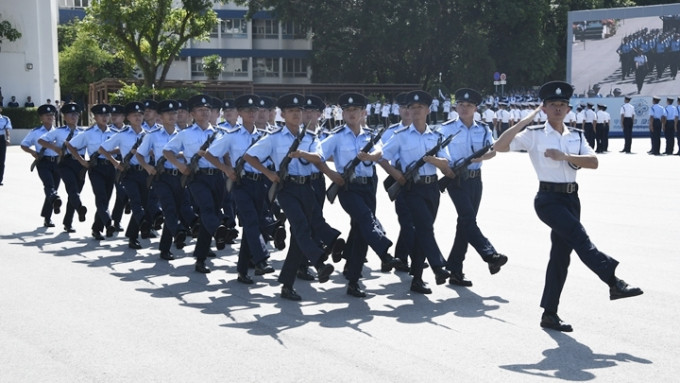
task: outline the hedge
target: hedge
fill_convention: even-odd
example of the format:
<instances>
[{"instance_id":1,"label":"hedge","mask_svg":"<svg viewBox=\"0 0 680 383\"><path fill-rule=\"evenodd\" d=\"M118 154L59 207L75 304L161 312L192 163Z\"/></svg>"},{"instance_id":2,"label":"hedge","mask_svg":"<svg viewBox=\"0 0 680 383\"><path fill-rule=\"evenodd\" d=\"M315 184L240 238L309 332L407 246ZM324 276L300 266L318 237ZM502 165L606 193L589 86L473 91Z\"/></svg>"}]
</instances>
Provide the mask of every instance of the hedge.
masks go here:
<instances>
[{"instance_id":1,"label":"hedge","mask_svg":"<svg viewBox=\"0 0 680 383\"><path fill-rule=\"evenodd\" d=\"M2 114L10 118L12 125L14 129L32 129L42 124L37 113L37 107L23 107L13 108L3 107Z\"/></svg>"}]
</instances>

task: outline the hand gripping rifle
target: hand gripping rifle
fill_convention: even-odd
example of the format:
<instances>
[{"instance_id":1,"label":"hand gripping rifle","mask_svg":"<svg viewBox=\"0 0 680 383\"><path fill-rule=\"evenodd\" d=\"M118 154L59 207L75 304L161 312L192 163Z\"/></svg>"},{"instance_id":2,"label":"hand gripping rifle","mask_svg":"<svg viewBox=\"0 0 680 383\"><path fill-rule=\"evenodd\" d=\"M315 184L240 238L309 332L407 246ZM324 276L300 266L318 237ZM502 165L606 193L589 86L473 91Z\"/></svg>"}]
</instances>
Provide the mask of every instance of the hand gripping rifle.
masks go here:
<instances>
[{"instance_id":1,"label":"hand gripping rifle","mask_svg":"<svg viewBox=\"0 0 680 383\"><path fill-rule=\"evenodd\" d=\"M142 133L137 139L135 143L130 150L125 156L121 162L122 170L117 170L115 178L115 183L120 183L120 181L123 177L128 171L130 167L130 162L135 153L135 151L140 145L146 133Z\"/></svg>"},{"instance_id":2,"label":"hand gripping rifle","mask_svg":"<svg viewBox=\"0 0 680 383\"><path fill-rule=\"evenodd\" d=\"M358 154L354 159L345 166L342 177L344 181L345 189L348 183L352 181L355 177L355 168L361 163ZM380 139L386 129L387 128L383 127L378 130L376 135L370 139L368 143L361 149L361 153L362 152L368 153ZM330 203L333 203L339 191L341 186L335 183L333 183L327 188L326 195Z\"/></svg>"},{"instance_id":3,"label":"hand gripping rifle","mask_svg":"<svg viewBox=\"0 0 680 383\"><path fill-rule=\"evenodd\" d=\"M199 153L203 151L207 150L210 145L216 137L218 130L214 130L216 131L212 134L192 157L188 165L187 165L190 171L189 175L183 174L180 181L183 188L186 186L187 182L193 180L195 174L198 169L198 163L201 157Z\"/></svg>"},{"instance_id":4,"label":"hand gripping rifle","mask_svg":"<svg viewBox=\"0 0 680 383\"><path fill-rule=\"evenodd\" d=\"M492 148L492 144L486 145L469 156L457 161L452 169L456 176L456 178L460 177L470 164L471 164L472 160L476 159L482 156L488 152ZM454 179L447 177L443 177L438 181L438 185L440 192L444 192L450 183Z\"/></svg>"},{"instance_id":5,"label":"hand gripping rifle","mask_svg":"<svg viewBox=\"0 0 680 383\"><path fill-rule=\"evenodd\" d=\"M424 156L408 165L404 174L406 181L405 185L402 186L399 182L394 182L387 190L390 200L394 201L404 186L408 187L415 181L419 170L425 163L425 157L436 155L442 148L447 146L458 133L447 136L442 142L441 137L438 143L431 149L424 154Z\"/></svg>"},{"instance_id":6,"label":"hand gripping rifle","mask_svg":"<svg viewBox=\"0 0 680 383\"><path fill-rule=\"evenodd\" d=\"M268 197L270 202L274 200L277 194L283 186L282 184L289 175L288 168L290 163L292 159L290 156L290 154L297 150L306 133L307 129L307 125L303 125L299 132L297 136L289 148L288 152L282 160L279 166L278 177L279 175L279 182L274 182L271 186L268 193Z\"/></svg>"},{"instance_id":7,"label":"hand gripping rifle","mask_svg":"<svg viewBox=\"0 0 680 383\"><path fill-rule=\"evenodd\" d=\"M100 157L100 153L99 152L95 152L95 153L91 155L88 161L88 167L84 167L80 170L79 174L79 178L83 181L88 170L89 169L91 169L97 165L98 158Z\"/></svg>"},{"instance_id":8,"label":"hand gripping rifle","mask_svg":"<svg viewBox=\"0 0 680 383\"><path fill-rule=\"evenodd\" d=\"M229 193L233 187L234 183L240 186L241 178L241 174L244 168L245 162L244 156L241 156L236 162L234 169L236 176L236 181L232 181L231 178L227 177L226 184L226 189ZM246 151L251 147L265 135L261 134L249 145Z\"/></svg>"},{"instance_id":9,"label":"hand gripping rifle","mask_svg":"<svg viewBox=\"0 0 680 383\"><path fill-rule=\"evenodd\" d=\"M66 144L73 136L76 129L77 128L75 128L70 131L68 135L62 144L60 153L58 156L57 160L57 164L61 163L65 155L68 150Z\"/></svg>"},{"instance_id":10,"label":"hand gripping rifle","mask_svg":"<svg viewBox=\"0 0 680 383\"><path fill-rule=\"evenodd\" d=\"M42 147L38 153L37 152L37 156L34 160L30 166L30 171L32 172L34 169L44 157L44 153L46 149L46 147Z\"/></svg>"},{"instance_id":11,"label":"hand gripping rifle","mask_svg":"<svg viewBox=\"0 0 680 383\"><path fill-rule=\"evenodd\" d=\"M161 157L157 162L155 166L155 174L151 174L147 176L146 185L148 190L149 189L150 189L153 182L159 178L161 174L165 172L165 168L164 165L167 160L165 157Z\"/></svg>"}]
</instances>

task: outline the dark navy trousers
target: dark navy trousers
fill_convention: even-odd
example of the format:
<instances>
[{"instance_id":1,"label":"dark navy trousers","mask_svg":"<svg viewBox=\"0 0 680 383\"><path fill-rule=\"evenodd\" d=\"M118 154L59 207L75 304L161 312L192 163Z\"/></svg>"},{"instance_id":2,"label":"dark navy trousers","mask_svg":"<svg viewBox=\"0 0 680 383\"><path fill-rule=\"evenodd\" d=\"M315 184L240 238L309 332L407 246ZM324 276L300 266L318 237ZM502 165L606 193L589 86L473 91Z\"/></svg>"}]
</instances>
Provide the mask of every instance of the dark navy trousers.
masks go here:
<instances>
[{"instance_id":1,"label":"dark navy trousers","mask_svg":"<svg viewBox=\"0 0 680 383\"><path fill-rule=\"evenodd\" d=\"M129 222L126 232L126 238L135 239L138 237L140 227L144 221L149 222L151 220L146 210L148 202L149 191L146 186L146 171L134 168L130 168L121 181L122 186L129 199L132 217Z\"/></svg>"},{"instance_id":2,"label":"dark navy trousers","mask_svg":"<svg viewBox=\"0 0 680 383\"><path fill-rule=\"evenodd\" d=\"M53 203L58 196L57 192L59 187L60 181L59 175L57 171L57 166L55 161L49 161L56 157L48 157L46 156L37 164L36 168L40 179L41 179L45 196L41 211L41 216L48 220L51 218L53 210Z\"/></svg>"},{"instance_id":3,"label":"dark navy trousers","mask_svg":"<svg viewBox=\"0 0 680 383\"><path fill-rule=\"evenodd\" d=\"M260 222L265 210L265 206L263 202L267 197L266 191L263 186L262 180L253 180L243 177L240 184L235 184L231 192L231 196L236 206L236 211L238 215L239 221L243 228L242 238L237 265L237 272L247 275L249 262L251 261L256 264L267 259L269 255L262 233L260 226Z\"/></svg>"},{"instance_id":4,"label":"dark navy trousers","mask_svg":"<svg viewBox=\"0 0 680 383\"><path fill-rule=\"evenodd\" d=\"M217 229L222 223L220 211L223 198L226 187L226 182L222 172L215 169L213 174L206 174L199 171L188 185L193 200L200 213L201 226L194 253L195 257L199 260L204 260L207 256L210 246L212 238Z\"/></svg>"},{"instance_id":5,"label":"dark navy trousers","mask_svg":"<svg viewBox=\"0 0 680 383\"><path fill-rule=\"evenodd\" d=\"M433 268L439 268L445 266L445 261L441 252L436 242L433 226L437 213L440 199L440 195L437 182L429 184L419 184L415 183L402 192L410 212L413 218L413 222L415 229L415 240L412 257L411 274L418 279L422 278L423 265L426 258Z\"/></svg>"},{"instance_id":6,"label":"dark navy trousers","mask_svg":"<svg viewBox=\"0 0 680 383\"><path fill-rule=\"evenodd\" d=\"M95 218L92 227L92 231L100 232L106 227L111 224L111 220L108 208L114 185L115 177L115 169L109 161L104 159L99 159L96 166L92 167L88 170L88 174L93 192L95 196L96 212Z\"/></svg>"},{"instance_id":7,"label":"dark navy trousers","mask_svg":"<svg viewBox=\"0 0 680 383\"><path fill-rule=\"evenodd\" d=\"M74 213L82 204L80 197L80 193L84 185L84 180L80 179L79 174L82 168L82 165L70 155L66 155L58 165L57 168L59 175L64 184L68 197L67 204L63 221L64 226L71 227L73 221Z\"/></svg>"}]
</instances>

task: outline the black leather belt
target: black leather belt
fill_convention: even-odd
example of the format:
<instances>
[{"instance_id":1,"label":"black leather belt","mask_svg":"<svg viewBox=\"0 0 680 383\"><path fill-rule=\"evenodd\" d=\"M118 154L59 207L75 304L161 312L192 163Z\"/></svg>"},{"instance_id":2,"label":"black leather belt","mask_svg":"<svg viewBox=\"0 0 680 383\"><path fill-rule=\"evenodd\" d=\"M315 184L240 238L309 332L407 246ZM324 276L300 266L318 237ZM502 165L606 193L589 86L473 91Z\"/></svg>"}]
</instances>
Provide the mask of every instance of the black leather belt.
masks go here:
<instances>
[{"instance_id":1,"label":"black leather belt","mask_svg":"<svg viewBox=\"0 0 680 383\"><path fill-rule=\"evenodd\" d=\"M248 172L244 172L242 176L242 178L252 180L254 181L258 181L262 179L263 174L261 173Z\"/></svg>"},{"instance_id":2,"label":"black leather belt","mask_svg":"<svg viewBox=\"0 0 680 383\"><path fill-rule=\"evenodd\" d=\"M212 175L219 174L220 170L216 168L199 168L199 173L207 175Z\"/></svg>"},{"instance_id":3,"label":"black leather belt","mask_svg":"<svg viewBox=\"0 0 680 383\"><path fill-rule=\"evenodd\" d=\"M112 165L110 161L108 159L104 158L98 158L97 161L97 165Z\"/></svg>"},{"instance_id":4,"label":"black leather belt","mask_svg":"<svg viewBox=\"0 0 680 383\"><path fill-rule=\"evenodd\" d=\"M130 165L130 169L133 170L140 171L144 171L144 168L140 165Z\"/></svg>"},{"instance_id":5,"label":"black leather belt","mask_svg":"<svg viewBox=\"0 0 680 383\"><path fill-rule=\"evenodd\" d=\"M287 182L298 184L306 184L310 182L311 178L310 176L289 176L284 180Z\"/></svg>"},{"instance_id":6,"label":"black leather belt","mask_svg":"<svg viewBox=\"0 0 680 383\"><path fill-rule=\"evenodd\" d=\"M475 170L468 170L467 177L468 178L476 178L481 176L481 169L477 169Z\"/></svg>"},{"instance_id":7,"label":"black leather belt","mask_svg":"<svg viewBox=\"0 0 680 383\"><path fill-rule=\"evenodd\" d=\"M578 184L574 182L572 183L560 183L544 182L540 182L539 187L539 191L548 192L565 193L569 194L578 192Z\"/></svg>"},{"instance_id":8,"label":"black leather belt","mask_svg":"<svg viewBox=\"0 0 680 383\"><path fill-rule=\"evenodd\" d=\"M373 178L371 177L355 176L357 177L353 177L350 181L350 183L358 184L362 184L364 185L369 184L373 182Z\"/></svg>"},{"instance_id":9,"label":"black leather belt","mask_svg":"<svg viewBox=\"0 0 680 383\"><path fill-rule=\"evenodd\" d=\"M310 179L312 180L316 180L320 178L321 178L321 174L323 173L319 172L315 172L317 173L313 173L310 175Z\"/></svg>"},{"instance_id":10,"label":"black leather belt","mask_svg":"<svg viewBox=\"0 0 680 383\"><path fill-rule=\"evenodd\" d=\"M43 156L41 160L47 162L57 162L58 158L57 156Z\"/></svg>"},{"instance_id":11,"label":"black leather belt","mask_svg":"<svg viewBox=\"0 0 680 383\"><path fill-rule=\"evenodd\" d=\"M436 174L434 175L419 176L418 180L414 182L417 184L430 184L434 183L438 181L438 178Z\"/></svg>"}]
</instances>

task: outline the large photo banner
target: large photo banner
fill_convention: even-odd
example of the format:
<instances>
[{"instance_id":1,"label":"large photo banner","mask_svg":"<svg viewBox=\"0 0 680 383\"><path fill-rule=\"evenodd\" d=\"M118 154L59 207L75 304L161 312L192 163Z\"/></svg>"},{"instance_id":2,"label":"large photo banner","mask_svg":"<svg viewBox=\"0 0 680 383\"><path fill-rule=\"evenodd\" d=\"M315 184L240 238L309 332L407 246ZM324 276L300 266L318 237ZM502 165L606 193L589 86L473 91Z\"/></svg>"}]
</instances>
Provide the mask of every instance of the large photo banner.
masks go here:
<instances>
[{"instance_id":1,"label":"large photo banner","mask_svg":"<svg viewBox=\"0 0 680 383\"><path fill-rule=\"evenodd\" d=\"M576 113L576 106L581 105L586 106L589 102L596 106L599 104L607 106L606 111L610 114L611 118L610 123L610 137L623 137L621 114L621 107L624 103L623 97L598 97L582 98L574 97L570 102ZM642 96L640 97L631 97L630 104L634 107L635 111L633 131L633 135L637 137L649 136L649 120L650 110L652 103L652 96ZM675 96L661 96L660 105L664 107L667 105L667 98L669 97L675 100ZM598 109L595 106L594 110Z\"/></svg>"}]
</instances>

